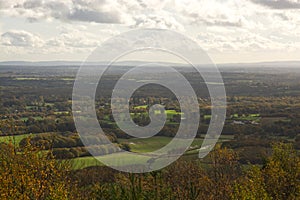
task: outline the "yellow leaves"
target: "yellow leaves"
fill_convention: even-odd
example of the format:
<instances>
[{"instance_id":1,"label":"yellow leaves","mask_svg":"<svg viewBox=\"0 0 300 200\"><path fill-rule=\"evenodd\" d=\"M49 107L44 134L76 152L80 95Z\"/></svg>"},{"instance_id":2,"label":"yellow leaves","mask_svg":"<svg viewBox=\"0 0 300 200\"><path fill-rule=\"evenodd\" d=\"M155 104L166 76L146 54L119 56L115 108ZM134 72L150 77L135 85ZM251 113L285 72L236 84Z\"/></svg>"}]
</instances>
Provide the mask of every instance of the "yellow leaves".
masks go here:
<instances>
[{"instance_id":1,"label":"yellow leaves","mask_svg":"<svg viewBox=\"0 0 300 200\"><path fill-rule=\"evenodd\" d=\"M263 200L267 200L271 199L266 190L264 180L262 176L262 173L260 168L256 166L253 166L247 173L245 177L243 177L238 181L240 182L236 182L235 187L234 193L232 195L232 199L253 200L259 199Z\"/></svg>"},{"instance_id":2,"label":"yellow leaves","mask_svg":"<svg viewBox=\"0 0 300 200\"><path fill-rule=\"evenodd\" d=\"M23 150L18 152L14 146L7 145L5 148L1 148L0 155L0 195L1 199L68 199L69 193L69 182L67 180L67 172L62 164L58 163L54 158L36 148L33 148L28 140L27 144Z\"/></svg>"},{"instance_id":3,"label":"yellow leaves","mask_svg":"<svg viewBox=\"0 0 300 200\"><path fill-rule=\"evenodd\" d=\"M268 159L267 163L262 171L265 182L267 187L266 188L268 192L273 198L278 199L295 199L296 197L300 198L300 161L299 157L296 152L293 148L291 144L280 143L273 145L273 152L272 156Z\"/></svg>"},{"instance_id":4,"label":"yellow leaves","mask_svg":"<svg viewBox=\"0 0 300 200\"><path fill-rule=\"evenodd\" d=\"M299 157L290 144L281 143L273 145L273 152L272 156L268 158L267 163L261 168L254 166L247 172L245 177L240 178L239 182L236 183L235 187L235 191L233 194L233 199L277 199L292 200L300 198L300 166Z\"/></svg>"}]
</instances>

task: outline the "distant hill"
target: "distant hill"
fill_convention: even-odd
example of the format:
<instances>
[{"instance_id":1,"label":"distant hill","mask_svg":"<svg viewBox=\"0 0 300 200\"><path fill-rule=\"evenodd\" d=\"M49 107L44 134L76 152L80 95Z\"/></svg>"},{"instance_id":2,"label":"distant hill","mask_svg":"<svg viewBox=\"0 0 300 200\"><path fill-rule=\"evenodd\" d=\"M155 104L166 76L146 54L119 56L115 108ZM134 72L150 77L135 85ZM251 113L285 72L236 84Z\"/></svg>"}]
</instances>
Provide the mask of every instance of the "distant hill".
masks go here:
<instances>
[{"instance_id":1,"label":"distant hill","mask_svg":"<svg viewBox=\"0 0 300 200\"><path fill-rule=\"evenodd\" d=\"M0 66L24 66L78 66L82 64L82 62L78 61L42 61L38 62L20 61L6 61L4 62L0 62ZM150 63L151 62L135 61L124 61L120 62L114 63L114 65L127 66L136 66L138 65ZM182 64L173 63L161 62L160 62L156 64L158 64L176 66L182 66ZM104 62L88 62L89 65L102 65L107 64Z\"/></svg>"},{"instance_id":2,"label":"distant hill","mask_svg":"<svg viewBox=\"0 0 300 200\"><path fill-rule=\"evenodd\" d=\"M0 65L13 66L56 66L73 65L81 65L81 62L73 61L42 61L38 62L20 61L7 61L3 62L0 62Z\"/></svg>"},{"instance_id":3,"label":"distant hill","mask_svg":"<svg viewBox=\"0 0 300 200\"><path fill-rule=\"evenodd\" d=\"M265 62L243 63L233 63L217 64L217 66L222 68L235 67L240 67L244 68L253 67L300 67L300 61L276 61L274 62ZM42 61L38 62L20 61L6 61L4 62L0 62L0 66L79 66L83 63L80 61ZM118 62L113 65L128 66L135 66L148 63L150 62L136 61L124 61L122 62ZM174 66L185 66L184 64L172 63L163 62L159 62L158 64ZM91 62L87 64L94 65L103 65L106 63L104 62Z\"/></svg>"},{"instance_id":4,"label":"distant hill","mask_svg":"<svg viewBox=\"0 0 300 200\"><path fill-rule=\"evenodd\" d=\"M218 66L225 67L300 67L300 61L276 61L272 62L263 62L245 63L232 63L222 64L218 64Z\"/></svg>"}]
</instances>

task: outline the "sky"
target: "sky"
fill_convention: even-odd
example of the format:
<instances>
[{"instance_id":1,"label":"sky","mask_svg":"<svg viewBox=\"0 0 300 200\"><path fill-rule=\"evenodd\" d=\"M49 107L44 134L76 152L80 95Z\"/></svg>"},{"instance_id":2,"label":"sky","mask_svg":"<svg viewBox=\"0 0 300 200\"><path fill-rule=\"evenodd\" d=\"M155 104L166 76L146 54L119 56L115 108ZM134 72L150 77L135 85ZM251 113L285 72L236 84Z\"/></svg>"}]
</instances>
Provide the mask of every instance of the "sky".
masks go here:
<instances>
[{"instance_id":1,"label":"sky","mask_svg":"<svg viewBox=\"0 0 300 200\"><path fill-rule=\"evenodd\" d=\"M9 0L0 0L0 61L54 61L58 60L73 61L84 61L96 47L109 38L130 30L142 28L159 28L177 31L196 41L208 54L215 63L237 63L271 61L300 61L300 0Z\"/></svg>"}]
</instances>

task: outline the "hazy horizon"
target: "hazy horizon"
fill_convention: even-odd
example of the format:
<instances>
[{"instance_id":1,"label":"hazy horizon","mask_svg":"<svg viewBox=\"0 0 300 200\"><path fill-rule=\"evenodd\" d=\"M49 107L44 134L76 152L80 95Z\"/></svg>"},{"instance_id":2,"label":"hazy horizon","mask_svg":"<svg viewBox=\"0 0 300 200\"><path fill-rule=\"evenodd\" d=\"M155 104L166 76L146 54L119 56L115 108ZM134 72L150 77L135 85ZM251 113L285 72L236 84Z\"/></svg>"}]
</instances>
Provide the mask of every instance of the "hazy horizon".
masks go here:
<instances>
[{"instance_id":1,"label":"hazy horizon","mask_svg":"<svg viewBox=\"0 0 300 200\"><path fill-rule=\"evenodd\" d=\"M0 65L19 64L21 65L29 63L35 64L39 64L41 65L49 63L49 64L54 63L58 63L63 65L66 64L70 64L68 63L79 65L83 63L83 61L75 60L43 60L39 61L21 60L9 60L5 61L0 61ZM235 62L217 63L214 64L218 65L239 65L237 64L243 65L254 64L252 65L267 64L299 64L299 68L300 66L300 60L280 60L270 61L266 60L268 61L250 62ZM117 63L140 63L138 62L145 63L149 63L152 61L133 60L131 61L126 61L114 62ZM164 63L180 65L184 65L183 63L167 62L155 62L158 63ZM109 62L107 61L98 61L100 62L94 61L96 62L86 62L88 63L99 64Z\"/></svg>"},{"instance_id":2,"label":"hazy horizon","mask_svg":"<svg viewBox=\"0 0 300 200\"><path fill-rule=\"evenodd\" d=\"M300 60L299 52L300 48L300 19L299 14L300 3L292 0L278 1L272 0L226 1L208 0L176 1L172 0L156 1L133 0L127 1L101 1L97 0L83 1L47 1L19 0L6 1L0 0L0 11L1 15L0 28L0 61L15 60L40 61L57 60L84 60L92 53L94 49L109 38L131 30L147 28L169 29L185 35L199 44L215 63L242 63L283 61L292 60ZM167 40L172 41L172 37Z\"/></svg>"}]
</instances>

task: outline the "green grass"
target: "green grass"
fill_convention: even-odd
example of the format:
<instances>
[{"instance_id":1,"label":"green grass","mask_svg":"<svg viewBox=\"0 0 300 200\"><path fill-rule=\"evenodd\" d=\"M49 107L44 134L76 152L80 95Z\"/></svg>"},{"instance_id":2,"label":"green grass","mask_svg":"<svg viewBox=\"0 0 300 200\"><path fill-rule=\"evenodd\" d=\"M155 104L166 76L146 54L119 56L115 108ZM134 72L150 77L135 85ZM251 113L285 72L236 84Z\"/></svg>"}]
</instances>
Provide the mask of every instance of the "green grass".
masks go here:
<instances>
[{"instance_id":1,"label":"green grass","mask_svg":"<svg viewBox=\"0 0 300 200\"><path fill-rule=\"evenodd\" d=\"M39 116L37 117L31 117L34 118L36 121L40 121L44 119L44 118ZM23 117L19 119L22 121L26 121L24 122L28 121L28 117Z\"/></svg>"},{"instance_id":2,"label":"green grass","mask_svg":"<svg viewBox=\"0 0 300 200\"><path fill-rule=\"evenodd\" d=\"M211 119L211 115L204 115L203 118L204 116L204 120Z\"/></svg>"},{"instance_id":3,"label":"green grass","mask_svg":"<svg viewBox=\"0 0 300 200\"><path fill-rule=\"evenodd\" d=\"M103 156L99 156L95 158L93 157L84 157L72 159L71 158L70 162L72 169L80 169L91 166L102 166L103 164L98 160L96 158L103 160L104 162L108 162L111 163L111 166L125 166L135 164L141 164L148 160L149 160L150 157L141 155L126 155L126 159L124 159L124 155L121 153L114 153L116 154L111 154ZM123 162L121 164L121 158Z\"/></svg>"},{"instance_id":4,"label":"green grass","mask_svg":"<svg viewBox=\"0 0 300 200\"><path fill-rule=\"evenodd\" d=\"M50 106L50 107L54 106L54 103L45 103L45 106Z\"/></svg>"},{"instance_id":5,"label":"green grass","mask_svg":"<svg viewBox=\"0 0 300 200\"><path fill-rule=\"evenodd\" d=\"M77 169L81 169L91 166L100 166L104 165L95 158L90 156L88 157L83 157L72 159L69 160L71 165L72 169L76 170Z\"/></svg>"},{"instance_id":6,"label":"green grass","mask_svg":"<svg viewBox=\"0 0 300 200\"><path fill-rule=\"evenodd\" d=\"M38 109L38 106L26 106L25 108L28 110Z\"/></svg>"},{"instance_id":7,"label":"green grass","mask_svg":"<svg viewBox=\"0 0 300 200\"><path fill-rule=\"evenodd\" d=\"M239 116L238 114L234 114L229 118L242 121L259 121L261 119L260 114L252 114Z\"/></svg>"},{"instance_id":8,"label":"green grass","mask_svg":"<svg viewBox=\"0 0 300 200\"><path fill-rule=\"evenodd\" d=\"M169 137L157 136L156 137L146 138L141 138L123 139L119 139L119 142L121 142L129 144L130 147L132 152L137 152L142 153L151 152L159 149L167 145L173 138ZM191 145L191 148L196 148L200 147L203 141L203 138L195 138Z\"/></svg>"},{"instance_id":9,"label":"green grass","mask_svg":"<svg viewBox=\"0 0 300 200\"><path fill-rule=\"evenodd\" d=\"M185 115L181 112L177 112L176 110L166 110L165 113L167 114L167 118L169 119L173 117L175 115Z\"/></svg>"},{"instance_id":10,"label":"green grass","mask_svg":"<svg viewBox=\"0 0 300 200\"><path fill-rule=\"evenodd\" d=\"M0 143L3 142L7 143L11 141L12 142L16 144L17 146L21 140L25 138L32 136L30 137L32 137L36 134L25 134L23 135L7 136L0 136Z\"/></svg>"},{"instance_id":11,"label":"green grass","mask_svg":"<svg viewBox=\"0 0 300 200\"><path fill-rule=\"evenodd\" d=\"M139 106L135 106L134 109L145 109L149 106L147 105L143 105Z\"/></svg>"},{"instance_id":12,"label":"green grass","mask_svg":"<svg viewBox=\"0 0 300 200\"><path fill-rule=\"evenodd\" d=\"M165 112L167 116L167 118L168 120L172 119L174 115L180 115L184 116L185 115L181 112L177 112L176 110L166 110ZM140 113L130 113L130 114L132 118L135 117L141 117L142 115L146 116L144 115L148 116L148 112L142 112ZM157 111L156 109L155 114L159 114L161 113L158 109ZM144 108L144 106L137 106L140 108Z\"/></svg>"},{"instance_id":13,"label":"green grass","mask_svg":"<svg viewBox=\"0 0 300 200\"><path fill-rule=\"evenodd\" d=\"M117 139L121 142L128 143L131 148L131 152L145 153L154 151L159 149L163 147L169 143L173 139L169 137L157 136L154 137L149 138L141 139L143 138L121 139ZM73 169L80 169L91 166L102 166L103 164L99 161L93 157L82 157L78 158L72 159L70 161ZM190 147L190 150L186 152L184 157L191 157L191 156L195 159L197 159L198 150L203 142L203 138L195 138ZM127 156L124 162L122 165L129 165L133 163L138 164L146 161L150 158L145 155L138 155L138 157L134 156ZM112 162L113 165L120 165L118 162L120 157L125 156L121 153L116 153L118 154L113 154L109 155L101 156L102 159ZM220 137L219 142L227 141L232 139L234 135L225 135Z\"/></svg>"},{"instance_id":14,"label":"green grass","mask_svg":"<svg viewBox=\"0 0 300 200\"><path fill-rule=\"evenodd\" d=\"M20 81L27 80L41 80L42 78L28 77L19 77L17 78L14 79Z\"/></svg>"},{"instance_id":15,"label":"green grass","mask_svg":"<svg viewBox=\"0 0 300 200\"><path fill-rule=\"evenodd\" d=\"M251 114L248 116L253 117L260 117L260 114Z\"/></svg>"},{"instance_id":16,"label":"green grass","mask_svg":"<svg viewBox=\"0 0 300 200\"><path fill-rule=\"evenodd\" d=\"M149 138L142 139L142 138L123 139L119 139L120 142L124 142L129 144L130 147L132 152L140 152L142 153L154 151L161 148L167 144L172 140L172 138L166 137L153 137Z\"/></svg>"},{"instance_id":17,"label":"green grass","mask_svg":"<svg viewBox=\"0 0 300 200\"><path fill-rule=\"evenodd\" d=\"M58 111L53 113L56 115L67 114L67 115L71 112L67 111Z\"/></svg>"},{"instance_id":18,"label":"green grass","mask_svg":"<svg viewBox=\"0 0 300 200\"><path fill-rule=\"evenodd\" d=\"M232 119L244 121L258 121L260 118L260 114L251 114L244 116L239 116L238 114L234 114L229 117ZM211 119L211 115L205 115L203 116L205 120L207 119Z\"/></svg>"},{"instance_id":19,"label":"green grass","mask_svg":"<svg viewBox=\"0 0 300 200\"><path fill-rule=\"evenodd\" d=\"M231 118L238 118L240 116L238 114L235 114L231 115Z\"/></svg>"}]
</instances>

